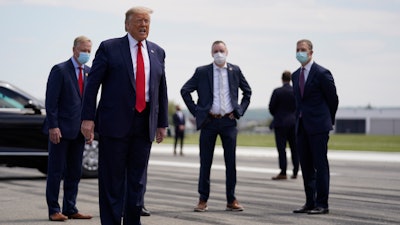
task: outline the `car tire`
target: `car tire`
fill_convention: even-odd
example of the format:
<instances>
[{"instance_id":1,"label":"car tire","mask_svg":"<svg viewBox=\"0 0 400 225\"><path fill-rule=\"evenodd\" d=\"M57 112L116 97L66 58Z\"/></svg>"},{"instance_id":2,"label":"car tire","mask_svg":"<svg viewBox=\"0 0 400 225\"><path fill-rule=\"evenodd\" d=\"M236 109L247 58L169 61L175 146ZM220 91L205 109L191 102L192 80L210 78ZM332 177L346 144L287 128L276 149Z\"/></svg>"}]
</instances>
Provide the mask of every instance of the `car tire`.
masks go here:
<instances>
[{"instance_id":1,"label":"car tire","mask_svg":"<svg viewBox=\"0 0 400 225\"><path fill-rule=\"evenodd\" d=\"M98 144L98 140L92 140L94 141L90 144L85 144L82 160L82 177L87 178L92 178L97 177L98 173L98 157L99 153Z\"/></svg>"}]
</instances>

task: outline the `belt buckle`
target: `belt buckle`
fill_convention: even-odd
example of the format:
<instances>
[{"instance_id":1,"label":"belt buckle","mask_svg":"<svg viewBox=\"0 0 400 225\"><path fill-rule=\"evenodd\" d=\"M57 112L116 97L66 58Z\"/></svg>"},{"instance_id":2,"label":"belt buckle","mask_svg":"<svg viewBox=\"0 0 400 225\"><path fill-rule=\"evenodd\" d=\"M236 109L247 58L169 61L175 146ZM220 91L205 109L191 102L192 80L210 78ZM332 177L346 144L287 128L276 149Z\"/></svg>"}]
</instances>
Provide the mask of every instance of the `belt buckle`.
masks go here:
<instances>
[{"instance_id":1,"label":"belt buckle","mask_svg":"<svg viewBox=\"0 0 400 225\"><path fill-rule=\"evenodd\" d=\"M223 116L221 114L217 114L209 113L210 116L215 119L221 119Z\"/></svg>"}]
</instances>

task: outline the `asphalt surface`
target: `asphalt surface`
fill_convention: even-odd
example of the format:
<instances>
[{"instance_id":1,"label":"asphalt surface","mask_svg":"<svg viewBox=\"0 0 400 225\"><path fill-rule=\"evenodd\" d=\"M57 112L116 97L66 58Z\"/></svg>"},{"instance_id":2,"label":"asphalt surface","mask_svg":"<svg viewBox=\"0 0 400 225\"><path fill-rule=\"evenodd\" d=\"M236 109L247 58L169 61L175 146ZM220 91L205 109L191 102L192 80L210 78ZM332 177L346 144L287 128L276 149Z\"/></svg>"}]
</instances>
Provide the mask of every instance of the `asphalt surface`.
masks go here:
<instances>
[{"instance_id":1,"label":"asphalt surface","mask_svg":"<svg viewBox=\"0 0 400 225\"><path fill-rule=\"evenodd\" d=\"M147 191L145 197L145 206L152 212L151 216L142 218L142 225L194 225L213 224L217 225L278 224L353 224L357 225L380 224L400 224L400 153L355 152L330 150L328 155L331 169L330 203L330 214L322 215L292 214L292 210L303 205L305 199L301 175L296 179L274 181L270 178L278 173L278 162L276 150L271 148L259 148L237 147L237 181L236 195L239 201L246 209L242 212L225 212L225 172L221 147L216 148L211 177L211 195L208 203L209 211L202 213L192 212L198 201L197 184L199 165L198 146L184 146L184 156L173 156L171 145L155 144L152 150L149 167ZM45 176L34 169L0 167L0 225L43 225L56 223L48 221L45 197ZM90 220L67 220L66 224L82 224L89 225L100 224L98 201L97 179L81 179L77 205L81 212L93 214L94 218ZM291 167L289 163L288 174L291 175Z\"/></svg>"}]
</instances>

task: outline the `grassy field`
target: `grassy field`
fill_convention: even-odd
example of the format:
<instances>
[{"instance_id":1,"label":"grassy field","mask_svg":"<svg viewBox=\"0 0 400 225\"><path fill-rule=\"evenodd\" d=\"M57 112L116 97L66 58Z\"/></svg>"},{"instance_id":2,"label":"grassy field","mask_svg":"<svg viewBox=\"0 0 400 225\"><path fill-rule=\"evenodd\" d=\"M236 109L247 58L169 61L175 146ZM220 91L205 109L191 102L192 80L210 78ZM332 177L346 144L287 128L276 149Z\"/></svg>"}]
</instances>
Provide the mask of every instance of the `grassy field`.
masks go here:
<instances>
[{"instance_id":1,"label":"grassy field","mask_svg":"<svg viewBox=\"0 0 400 225\"><path fill-rule=\"evenodd\" d=\"M342 150L369 151L396 152L400 152L400 136L371 135L361 135L339 134L330 135L329 145L329 149ZM241 146L275 147L274 134L238 134L238 145ZM185 144L198 144L199 133L197 132L193 134L187 134L185 138ZM173 143L173 138L170 137L165 140L165 143ZM217 144L220 144L220 138L217 139Z\"/></svg>"}]
</instances>

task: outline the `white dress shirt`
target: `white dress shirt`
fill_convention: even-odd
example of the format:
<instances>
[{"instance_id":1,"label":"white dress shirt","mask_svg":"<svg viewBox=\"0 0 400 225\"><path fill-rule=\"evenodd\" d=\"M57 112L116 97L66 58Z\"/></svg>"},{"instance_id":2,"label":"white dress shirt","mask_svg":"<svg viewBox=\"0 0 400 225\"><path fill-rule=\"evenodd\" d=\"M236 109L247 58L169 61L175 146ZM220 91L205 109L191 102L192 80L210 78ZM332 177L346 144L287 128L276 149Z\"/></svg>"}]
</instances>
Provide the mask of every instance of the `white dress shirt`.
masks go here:
<instances>
[{"instance_id":1,"label":"white dress shirt","mask_svg":"<svg viewBox=\"0 0 400 225\"><path fill-rule=\"evenodd\" d=\"M150 62L148 53L147 49L147 45L145 40L144 39L141 43L142 45L141 50L143 58L145 71L145 98L146 102L149 102L149 92L150 72ZM138 47L138 41L136 40L128 33L129 46L130 48L131 55L133 66L134 76L136 80L137 57Z\"/></svg>"},{"instance_id":2,"label":"white dress shirt","mask_svg":"<svg viewBox=\"0 0 400 225\"><path fill-rule=\"evenodd\" d=\"M229 84L227 68L226 64L222 68L215 65L215 62L213 65L213 83L214 81L213 90L213 102L212 107L210 111L213 114L217 114L224 115L233 111L233 107L232 107L230 95Z\"/></svg>"},{"instance_id":3,"label":"white dress shirt","mask_svg":"<svg viewBox=\"0 0 400 225\"><path fill-rule=\"evenodd\" d=\"M313 61L312 59L309 63L304 66L304 86L306 82L310 71L311 67L313 63Z\"/></svg>"}]
</instances>

